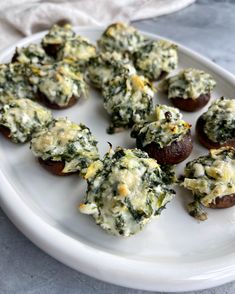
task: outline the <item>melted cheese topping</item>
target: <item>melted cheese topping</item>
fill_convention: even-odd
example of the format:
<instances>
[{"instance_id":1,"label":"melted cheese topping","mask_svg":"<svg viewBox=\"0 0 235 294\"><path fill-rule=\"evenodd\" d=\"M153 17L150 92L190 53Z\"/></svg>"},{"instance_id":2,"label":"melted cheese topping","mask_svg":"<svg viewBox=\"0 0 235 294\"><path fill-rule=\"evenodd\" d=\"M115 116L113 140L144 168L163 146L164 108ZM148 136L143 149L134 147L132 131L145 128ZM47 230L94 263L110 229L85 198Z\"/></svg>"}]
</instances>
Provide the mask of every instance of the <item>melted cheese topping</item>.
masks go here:
<instances>
[{"instance_id":1,"label":"melted cheese topping","mask_svg":"<svg viewBox=\"0 0 235 294\"><path fill-rule=\"evenodd\" d=\"M26 66L22 64L18 63L14 63L10 64L1 64L0 67L0 104L4 104L9 103L15 99L25 98L34 99L35 97L35 91L28 81L28 70Z\"/></svg>"},{"instance_id":2,"label":"melted cheese topping","mask_svg":"<svg viewBox=\"0 0 235 294\"><path fill-rule=\"evenodd\" d=\"M178 74L165 80L160 84L160 88L168 93L168 98L174 98L193 99L197 99L200 95L205 94L209 94L213 90L216 85L216 83L212 76L204 71L191 68L189 68L182 71Z\"/></svg>"},{"instance_id":3,"label":"melted cheese topping","mask_svg":"<svg viewBox=\"0 0 235 294\"><path fill-rule=\"evenodd\" d=\"M92 58L91 57L88 67L88 77L92 84L97 87L101 89L104 85L106 83L114 78L114 77L124 75L124 74L131 75L136 73L134 66L133 66L128 58L123 58L122 54L119 53L114 51L113 53L108 52L98 53L100 54L96 56Z\"/></svg>"},{"instance_id":4,"label":"melted cheese topping","mask_svg":"<svg viewBox=\"0 0 235 294\"><path fill-rule=\"evenodd\" d=\"M162 72L168 73L177 68L178 62L177 46L167 41L163 40L157 41L151 41L141 47L135 52L134 57L134 63L137 69L145 76L152 80L158 79Z\"/></svg>"},{"instance_id":5,"label":"melted cheese topping","mask_svg":"<svg viewBox=\"0 0 235 294\"><path fill-rule=\"evenodd\" d=\"M222 98L217 99L212 103L207 112L203 114L203 118L205 122L204 129L205 134L207 135L210 140L214 142L225 143L227 140L235 138L235 99L228 99L224 97L220 97Z\"/></svg>"},{"instance_id":6,"label":"melted cheese topping","mask_svg":"<svg viewBox=\"0 0 235 294\"><path fill-rule=\"evenodd\" d=\"M144 41L144 37L133 27L127 25L123 23L114 23L107 28L97 43L99 48L103 50L104 51L108 51L112 52L115 51L123 53L129 52L130 53L134 52Z\"/></svg>"},{"instance_id":7,"label":"melted cheese topping","mask_svg":"<svg viewBox=\"0 0 235 294\"><path fill-rule=\"evenodd\" d=\"M170 145L176 141L181 141L185 135L189 132L191 126L186 122L182 119L182 115L178 109L164 105L157 105L155 109L147 119L147 120L138 124L134 125L131 135L132 137L136 137L141 143L143 147L153 142L155 142L159 148L162 148Z\"/></svg>"},{"instance_id":8,"label":"melted cheese topping","mask_svg":"<svg viewBox=\"0 0 235 294\"><path fill-rule=\"evenodd\" d=\"M34 134L40 130L48 125L52 121L52 116L51 112L46 109L35 102L28 99L18 99L10 104L6 104L0 111L0 125L7 127L10 131L10 137L13 142L19 143L23 143L31 139Z\"/></svg>"},{"instance_id":9,"label":"melted cheese topping","mask_svg":"<svg viewBox=\"0 0 235 294\"><path fill-rule=\"evenodd\" d=\"M56 44L58 45L63 43L66 39L71 38L75 36L75 34L72 30L72 28L70 24L66 24L65 26L59 26L55 24L43 38L42 40L42 44L44 47L51 44Z\"/></svg>"},{"instance_id":10,"label":"melted cheese topping","mask_svg":"<svg viewBox=\"0 0 235 294\"><path fill-rule=\"evenodd\" d=\"M62 173L65 173L79 171L83 174L86 173L88 167L93 161L98 159L99 157L97 146L97 142L92 135L89 129L85 125L81 124L77 124L68 120L69 119L61 118L53 121L46 130L42 130L36 137L32 139L31 143L31 147L33 152L36 156L41 158L45 160L49 159L55 161L65 161L65 166Z\"/></svg>"},{"instance_id":11,"label":"melted cheese topping","mask_svg":"<svg viewBox=\"0 0 235 294\"><path fill-rule=\"evenodd\" d=\"M93 163L89 168L85 177L88 181L88 188L84 203L80 205L80 211L86 214L90 214L94 217L97 224L110 233L119 236L130 236L140 231L151 219L160 214L165 205L171 200L174 195L174 191L169 189L164 180L164 173L155 160L148 158L147 154L139 150L135 149L131 150L119 148L114 151L112 150L106 154L103 160Z\"/></svg>"},{"instance_id":12,"label":"melted cheese topping","mask_svg":"<svg viewBox=\"0 0 235 294\"><path fill-rule=\"evenodd\" d=\"M152 109L152 99L154 95L154 89L147 79L142 76L133 75L129 76L125 75L126 76L118 76L113 79L106 84L103 89L104 101L104 106L107 111L111 116L111 121L110 132L115 132L115 129L122 128L126 128L130 127L134 124L144 119L148 115L149 115Z\"/></svg>"},{"instance_id":13,"label":"melted cheese topping","mask_svg":"<svg viewBox=\"0 0 235 294\"><path fill-rule=\"evenodd\" d=\"M221 197L235 193L235 149L228 147L226 148L222 148L215 150L210 151L209 155L200 157L188 163L187 164L185 170L185 177L182 185L186 188L192 191L198 201L199 200L204 206L208 206L211 203L215 203L215 199L218 197Z\"/></svg>"},{"instance_id":14,"label":"melted cheese topping","mask_svg":"<svg viewBox=\"0 0 235 294\"><path fill-rule=\"evenodd\" d=\"M30 78L30 81L37 86L41 93L42 93L47 97L50 102L55 103L60 106L66 106L69 102L71 97L74 96L78 99L82 94L86 94L87 87L82 74L78 72L71 66L64 62L59 62L52 65L46 65L39 67L33 66L31 67L33 74Z\"/></svg>"},{"instance_id":15,"label":"melted cheese topping","mask_svg":"<svg viewBox=\"0 0 235 294\"><path fill-rule=\"evenodd\" d=\"M16 58L17 62L22 63L42 64L49 64L54 62L54 61L51 57L47 56L46 52L44 50L40 45L36 44L30 44L29 46L20 48L17 47L15 53Z\"/></svg>"}]
</instances>

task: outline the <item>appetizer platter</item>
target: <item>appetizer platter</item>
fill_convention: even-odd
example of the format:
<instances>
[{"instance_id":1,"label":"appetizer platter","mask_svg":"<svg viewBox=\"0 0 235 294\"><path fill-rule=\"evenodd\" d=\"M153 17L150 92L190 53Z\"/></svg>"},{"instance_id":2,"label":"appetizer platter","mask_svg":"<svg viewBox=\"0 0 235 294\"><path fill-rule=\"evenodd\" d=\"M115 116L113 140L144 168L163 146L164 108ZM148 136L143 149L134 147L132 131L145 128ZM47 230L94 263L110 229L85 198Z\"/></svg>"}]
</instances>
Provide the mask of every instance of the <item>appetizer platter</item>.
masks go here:
<instances>
[{"instance_id":1,"label":"appetizer platter","mask_svg":"<svg viewBox=\"0 0 235 294\"><path fill-rule=\"evenodd\" d=\"M0 181L0 202L3 209L19 229L38 246L57 259L73 268L102 280L129 287L158 291L183 291L207 288L233 280L235 273L235 77L206 59L172 41L137 30L133 27L122 23L113 23L105 29L89 28L73 28L68 24L55 25L47 32L39 33L24 39L0 54Z\"/></svg>"}]
</instances>

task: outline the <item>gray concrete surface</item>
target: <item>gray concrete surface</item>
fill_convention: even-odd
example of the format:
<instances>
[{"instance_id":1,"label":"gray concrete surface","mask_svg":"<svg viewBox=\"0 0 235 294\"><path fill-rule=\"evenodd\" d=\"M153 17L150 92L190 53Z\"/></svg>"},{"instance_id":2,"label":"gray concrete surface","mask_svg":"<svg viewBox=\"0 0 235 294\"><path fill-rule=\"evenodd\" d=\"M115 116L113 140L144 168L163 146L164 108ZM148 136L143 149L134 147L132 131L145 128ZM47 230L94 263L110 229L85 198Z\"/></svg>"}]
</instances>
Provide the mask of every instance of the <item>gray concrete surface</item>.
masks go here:
<instances>
[{"instance_id":1,"label":"gray concrete surface","mask_svg":"<svg viewBox=\"0 0 235 294\"><path fill-rule=\"evenodd\" d=\"M22 235L14 226L0 209L0 294L70 294L77 293L92 294L94 293L101 294L105 293L110 294L114 293L131 294L137 293L142 294L150 292L133 290L120 287L101 282L70 269L52 258L40 250ZM235 74L235 0L226 1L216 0L199 0L197 3L181 11L171 15L134 23L140 29L159 34L173 39L203 54ZM235 282L212 289L189 293L200 294L235 294Z\"/></svg>"}]
</instances>

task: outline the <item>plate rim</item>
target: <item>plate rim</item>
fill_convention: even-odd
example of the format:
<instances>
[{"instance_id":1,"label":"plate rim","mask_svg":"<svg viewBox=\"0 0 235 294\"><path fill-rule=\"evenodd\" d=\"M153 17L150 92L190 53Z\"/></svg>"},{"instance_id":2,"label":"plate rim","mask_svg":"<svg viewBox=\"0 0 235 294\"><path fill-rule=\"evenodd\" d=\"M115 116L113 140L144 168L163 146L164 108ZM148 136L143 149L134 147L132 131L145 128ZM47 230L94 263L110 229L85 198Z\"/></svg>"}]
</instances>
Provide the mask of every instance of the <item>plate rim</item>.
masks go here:
<instances>
[{"instance_id":1,"label":"plate rim","mask_svg":"<svg viewBox=\"0 0 235 294\"><path fill-rule=\"evenodd\" d=\"M184 269L185 264L182 264L181 270L176 277L169 276L169 269L162 264L158 264L158 271L156 271L156 265L138 260L138 261L128 259L128 265L125 256L115 255L87 245L67 235L49 224L37 214L22 200L20 196L7 179L3 171L0 166L0 205L9 218L20 231L37 246L56 259L70 267L83 273L103 281L121 286L145 290L169 292L200 290L220 285L235 279L235 251L224 258L216 258L213 265L209 261L190 264L190 268L194 270L194 274L187 273L187 268ZM198 61L211 70L219 75L223 75L225 79L235 86L235 76L210 60L203 56L173 40L154 34L144 31L140 32L155 39L161 38L173 42L179 46L179 51ZM48 31L43 31L24 38L0 52L0 61L17 47L15 46L22 46L43 36ZM74 30L80 33L90 31L97 31L101 33L104 28L95 26L87 26L85 27L74 27ZM97 256L102 260L102 267L97 267L98 261ZM144 272L140 273L137 266L143 265ZM203 275L199 274L204 266L207 270ZM185 273L187 277L180 279L181 273ZM172 265L171 274L175 273L176 269ZM120 272L115 269L123 267ZM57 242L53 242L56 238ZM148 272L149 276L145 276ZM146 273L146 266L148 269ZM75 253L76 259L74 258Z\"/></svg>"}]
</instances>

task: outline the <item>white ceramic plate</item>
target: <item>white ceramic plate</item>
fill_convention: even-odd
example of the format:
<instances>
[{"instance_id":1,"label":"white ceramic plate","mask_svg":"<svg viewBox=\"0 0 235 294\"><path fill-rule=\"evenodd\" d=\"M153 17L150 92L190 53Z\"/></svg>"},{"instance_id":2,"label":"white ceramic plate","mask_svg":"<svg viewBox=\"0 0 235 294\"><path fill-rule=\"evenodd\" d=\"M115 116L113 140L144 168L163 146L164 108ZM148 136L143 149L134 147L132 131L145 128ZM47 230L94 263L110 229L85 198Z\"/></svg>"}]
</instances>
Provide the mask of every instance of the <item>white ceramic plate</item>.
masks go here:
<instances>
[{"instance_id":1,"label":"white ceramic plate","mask_svg":"<svg viewBox=\"0 0 235 294\"><path fill-rule=\"evenodd\" d=\"M77 210L77 206L85 193L86 186L84 181L75 175L69 177L61 178L51 175L39 166L31 152L28 145L15 145L0 137L0 195L1 205L9 217L20 230L40 248L65 264L73 268L96 278L119 285L147 290L164 291L178 291L195 290L215 286L235 279L235 208L223 210L209 210L209 220L199 223L189 216L186 211L185 206L191 196L184 189L177 189L177 195L162 214L160 218L152 221L141 233L127 239L119 238L109 235L96 225L92 217L80 214ZM113 146L134 147L134 141L129 138L129 132L113 135L108 135L105 130L108 125L108 118L102 106L102 100L98 92L91 89L88 101L80 102L75 106L67 110L54 112L55 116L67 116L76 122L82 122L89 126L94 135L98 138L101 154L105 153L109 147L107 141L112 142ZM223 95L234 98L235 88L235 78L230 74L213 63L180 45L179 46L180 67L195 67L207 71L213 75L217 82L217 87L213 99ZM0 62L8 62L12 56L16 46L23 46L33 42L39 42L45 32L24 39L5 51L0 56ZM100 36L101 30L92 28L76 29L76 32L94 41ZM200 146L195 137L194 148L189 160L206 153L206 149ZM197 118L207 107L202 110L192 114L184 113L184 119L194 125ZM153 102L169 104L166 97L162 96L156 96ZM178 173L182 172L185 162L178 166ZM154 35L146 34L155 39L160 38Z\"/></svg>"}]
</instances>

